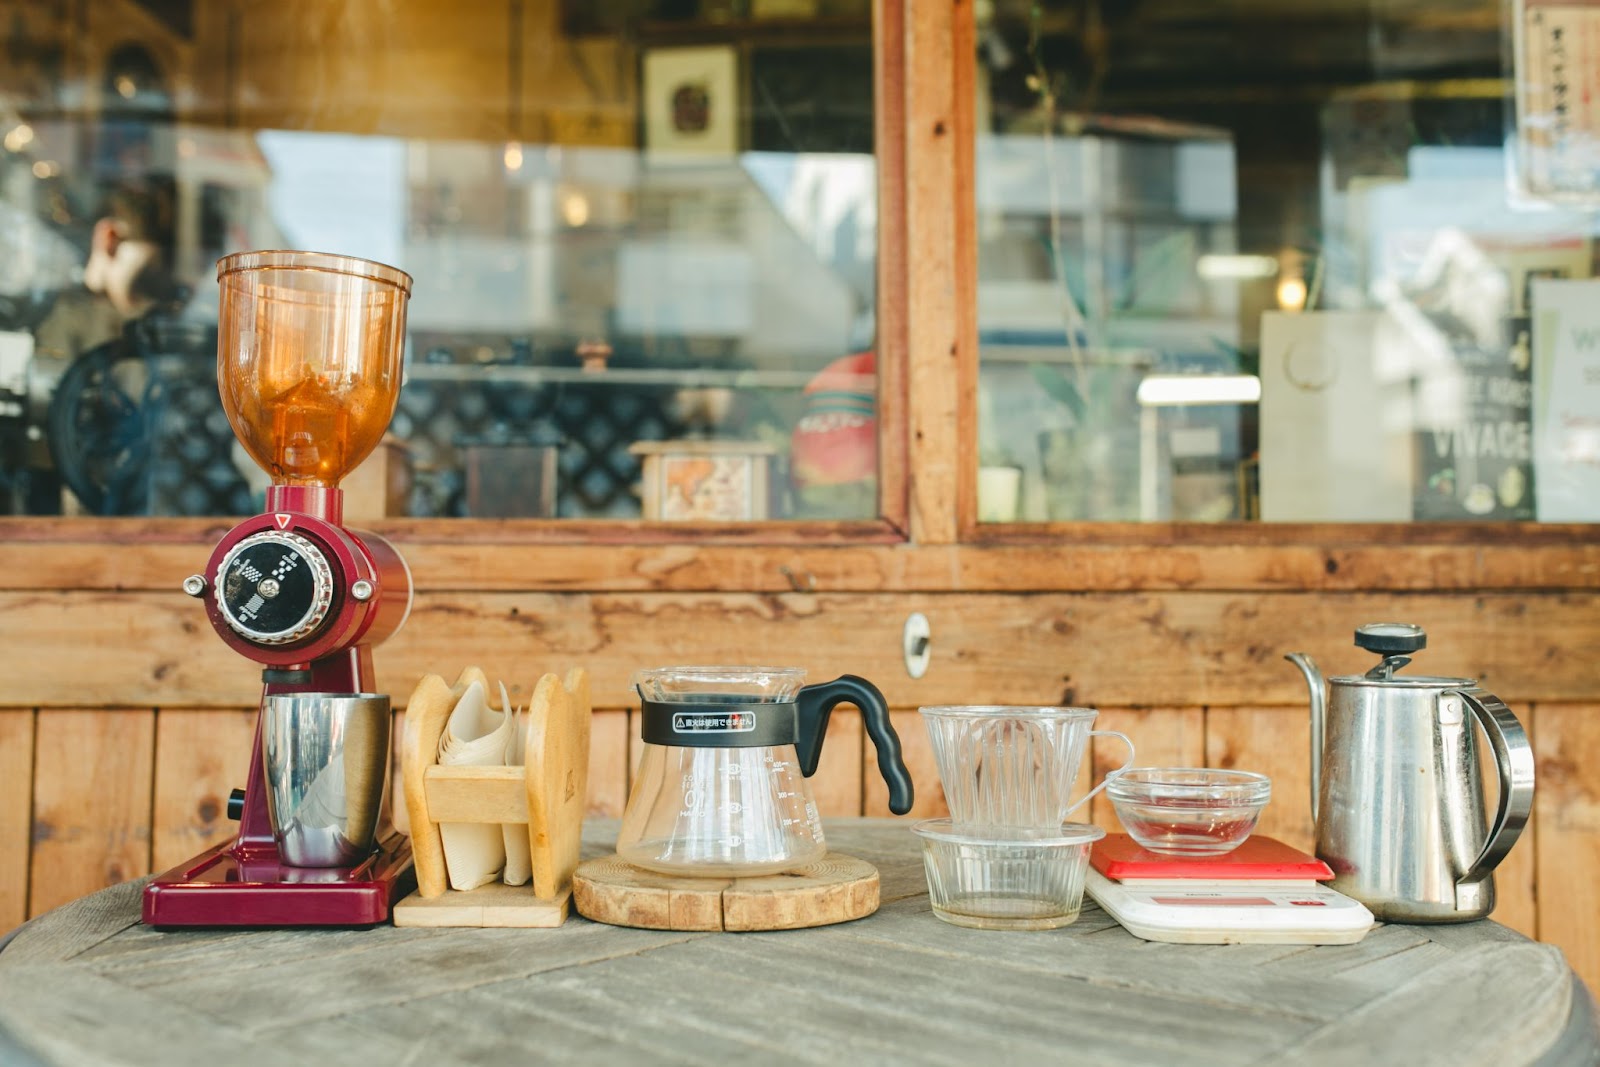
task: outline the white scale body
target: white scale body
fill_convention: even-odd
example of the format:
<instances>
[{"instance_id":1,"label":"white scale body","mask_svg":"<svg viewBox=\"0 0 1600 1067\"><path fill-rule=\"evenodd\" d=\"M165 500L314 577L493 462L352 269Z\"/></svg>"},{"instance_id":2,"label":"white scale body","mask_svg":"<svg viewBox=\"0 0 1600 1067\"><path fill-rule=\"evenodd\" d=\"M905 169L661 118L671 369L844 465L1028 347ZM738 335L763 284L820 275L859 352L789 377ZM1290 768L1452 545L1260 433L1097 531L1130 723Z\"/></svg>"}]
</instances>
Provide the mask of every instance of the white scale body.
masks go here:
<instances>
[{"instance_id":1,"label":"white scale body","mask_svg":"<svg viewBox=\"0 0 1600 1067\"><path fill-rule=\"evenodd\" d=\"M1117 882L1092 869L1087 872L1086 893L1131 933L1149 941L1204 944L1255 943L1313 944L1350 944L1360 941L1375 922L1372 913L1357 901L1311 880L1137 879Z\"/></svg>"}]
</instances>

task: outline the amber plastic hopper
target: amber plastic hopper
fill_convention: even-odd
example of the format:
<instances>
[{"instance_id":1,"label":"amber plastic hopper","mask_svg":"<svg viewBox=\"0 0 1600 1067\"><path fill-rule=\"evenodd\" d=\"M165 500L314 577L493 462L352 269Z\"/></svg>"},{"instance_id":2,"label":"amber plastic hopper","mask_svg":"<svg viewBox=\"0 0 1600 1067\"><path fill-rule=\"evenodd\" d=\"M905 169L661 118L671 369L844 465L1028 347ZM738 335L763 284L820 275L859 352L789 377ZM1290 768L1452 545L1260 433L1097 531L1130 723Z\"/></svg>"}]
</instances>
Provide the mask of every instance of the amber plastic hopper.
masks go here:
<instances>
[{"instance_id":1,"label":"amber plastic hopper","mask_svg":"<svg viewBox=\"0 0 1600 1067\"><path fill-rule=\"evenodd\" d=\"M332 488L376 448L393 415L399 394L410 276L394 267L352 257L301 251L251 251L226 257L217 266L220 287L218 377L222 404L239 441L276 484Z\"/></svg>"}]
</instances>

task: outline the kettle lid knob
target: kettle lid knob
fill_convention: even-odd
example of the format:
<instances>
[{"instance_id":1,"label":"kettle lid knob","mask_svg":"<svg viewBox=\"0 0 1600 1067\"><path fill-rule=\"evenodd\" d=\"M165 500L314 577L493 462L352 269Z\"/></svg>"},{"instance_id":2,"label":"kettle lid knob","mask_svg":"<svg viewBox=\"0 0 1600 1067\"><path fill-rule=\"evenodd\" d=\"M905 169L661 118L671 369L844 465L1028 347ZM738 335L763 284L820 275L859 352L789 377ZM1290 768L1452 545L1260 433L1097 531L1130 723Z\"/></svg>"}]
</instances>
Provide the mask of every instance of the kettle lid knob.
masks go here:
<instances>
[{"instance_id":1,"label":"kettle lid knob","mask_svg":"<svg viewBox=\"0 0 1600 1067\"><path fill-rule=\"evenodd\" d=\"M1406 623L1373 623L1359 626L1355 632L1355 644L1368 651L1382 655L1405 655L1424 649L1427 643L1426 634L1420 626Z\"/></svg>"}]
</instances>

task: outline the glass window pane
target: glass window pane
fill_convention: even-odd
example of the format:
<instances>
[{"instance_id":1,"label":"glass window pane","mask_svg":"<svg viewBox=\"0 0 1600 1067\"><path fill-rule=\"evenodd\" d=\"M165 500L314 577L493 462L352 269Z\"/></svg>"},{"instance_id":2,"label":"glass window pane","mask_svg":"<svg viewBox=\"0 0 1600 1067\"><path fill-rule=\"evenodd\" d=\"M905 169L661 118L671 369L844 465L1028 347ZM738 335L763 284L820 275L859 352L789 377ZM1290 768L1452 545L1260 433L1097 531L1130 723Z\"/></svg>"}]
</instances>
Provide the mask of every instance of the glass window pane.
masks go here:
<instances>
[{"instance_id":1,"label":"glass window pane","mask_svg":"<svg viewBox=\"0 0 1600 1067\"><path fill-rule=\"evenodd\" d=\"M0 513L239 514L259 510L266 478L237 447L215 391L216 259L241 248L297 248L360 256L412 274L404 382L385 444L344 486L369 515L701 519L873 518L877 513L875 298L877 209L870 4L863 0L451 4L313 0L249 6L89 0L80 5L9 5L0 92Z\"/></svg>"},{"instance_id":2,"label":"glass window pane","mask_svg":"<svg viewBox=\"0 0 1600 1067\"><path fill-rule=\"evenodd\" d=\"M1582 100L1600 80L1600 7L1561 0L1341 3L1325 0L1183 4L998 0L979 9L976 169L979 264L981 519L989 521L1349 521L1600 519L1600 372L1585 346L1600 299L1593 263L1595 207L1600 203L1600 119Z\"/></svg>"}]
</instances>

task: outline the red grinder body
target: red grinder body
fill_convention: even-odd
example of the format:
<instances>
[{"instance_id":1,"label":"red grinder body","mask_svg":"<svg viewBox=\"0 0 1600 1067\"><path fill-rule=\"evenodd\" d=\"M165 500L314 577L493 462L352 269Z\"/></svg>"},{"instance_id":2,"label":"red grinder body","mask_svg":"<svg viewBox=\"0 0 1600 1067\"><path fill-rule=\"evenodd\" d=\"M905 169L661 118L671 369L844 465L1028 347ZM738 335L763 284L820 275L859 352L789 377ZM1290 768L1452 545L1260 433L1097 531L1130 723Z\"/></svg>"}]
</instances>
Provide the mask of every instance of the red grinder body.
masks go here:
<instances>
[{"instance_id":1,"label":"red grinder body","mask_svg":"<svg viewBox=\"0 0 1600 1067\"><path fill-rule=\"evenodd\" d=\"M411 576L402 556L381 536L340 526L342 490L273 486L268 492L269 511L237 525L219 542L208 561L203 594L212 626L229 646L266 667L263 695L295 692L370 693L373 680L371 648L403 626L412 602ZM346 868L295 868L281 862L269 819L258 728L245 789L229 803L241 823L238 836L153 879L144 893L143 920L154 926L233 925L368 925L386 920L391 902L409 886L410 841L386 823L380 828L378 849L362 863ZM260 616L241 619L249 602L229 596L229 574L248 568L252 549L313 575L292 611L305 635L268 644L250 627Z\"/></svg>"}]
</instances>

